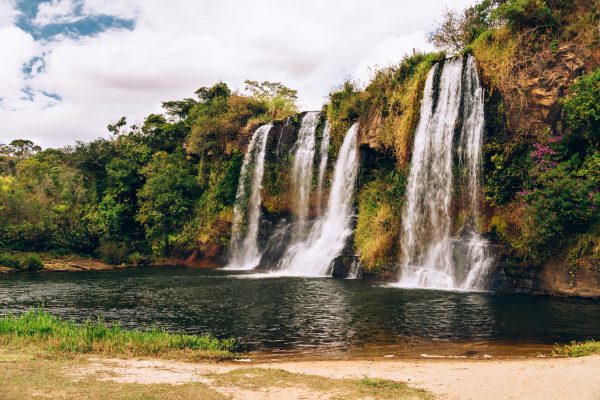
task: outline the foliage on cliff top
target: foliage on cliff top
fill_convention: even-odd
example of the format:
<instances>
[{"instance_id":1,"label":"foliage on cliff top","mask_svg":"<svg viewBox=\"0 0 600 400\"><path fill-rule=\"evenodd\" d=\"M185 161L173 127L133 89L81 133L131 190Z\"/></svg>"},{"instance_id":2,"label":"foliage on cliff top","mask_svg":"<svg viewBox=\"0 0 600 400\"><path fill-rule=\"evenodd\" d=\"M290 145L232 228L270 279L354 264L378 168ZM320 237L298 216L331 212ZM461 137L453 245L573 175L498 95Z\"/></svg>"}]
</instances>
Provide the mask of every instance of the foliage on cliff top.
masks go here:
<instances>
[{"instance_id":1,"label":"foliage on cliff top","mask_svg":"<svg viewBox=\"0 0 600 400\"><path fill-rule=\"evenodd\" d=\"M444 57L444 53L417 53L406 57L397 65L377 70L368 85L362 91L357 83L347 81L329 94L329 102L324 106L331 131L331 145L335 156L346 132L353 123L358 121L361 134L367 133L374 137L382 147L394 153L401 167L407 167L414 129L418 120L421 98L425 81L430 68Z\"/></svg>"},{"instance_id":2,"label":"foliage on cliff top","mask_svg":"<svg viewBox=\"0 0 600 400\"><path fill-rule=\"evenodd\" d=\"M419 118L421 101L425 83L428 74L433 65L444 58L444 53L417 53L407 56L397 65L377 71L372 81L366 88L366 102L365 111L361 120L362 129L377 132L377 136L384 148L392 149L400 168L408 167L414 132Z\"/></svg>"},{"instance_id":3,"label":"foliage on cliff top","mask_svg":"<svg viewBox=\"0 0 600 400\"><path fill-rule=\"evenodd\" d=\"M364 101L365 93L361 91L358 83L347 80L338 87L331 91L329 95L329 101L324 106L324 110L330 129L330 156L335 159L341 146L345 134L352 124L357 121L364 109L363 105Z\"/></svg>"},{"instance_id":4,"label":"foliage on cliff top","mask_svg":"<svg viewBox=\"0 0 600 400\"><path fill-rule=\"evenodd\" d=\"M259 82L246 80L246 90L252 95L245 95L241 93L233 93L225 83L220 82L209 88L205 87L201 88L197 91L198 101L190 108L188 122L191 126L191 133L187 141L187 152L199 156L209 156L223 152L230 153L234 150L227 145L231 142L246 137L259 125L263 124L275 119L282 119L297 113L296 102L296 92L277 82Z\"/></svg>"}]
</instances>

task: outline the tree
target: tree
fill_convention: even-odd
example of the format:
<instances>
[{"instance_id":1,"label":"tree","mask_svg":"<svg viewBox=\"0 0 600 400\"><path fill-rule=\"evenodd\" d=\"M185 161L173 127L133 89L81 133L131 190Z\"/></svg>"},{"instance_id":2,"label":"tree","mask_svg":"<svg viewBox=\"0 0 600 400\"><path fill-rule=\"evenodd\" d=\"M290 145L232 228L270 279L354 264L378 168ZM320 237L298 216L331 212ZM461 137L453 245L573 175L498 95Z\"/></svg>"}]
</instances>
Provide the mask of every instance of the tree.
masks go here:
<instances>
[{"instance_id":1,"label":"tree","mask_svg":"<svg viewBox=\"0 0 600 400\"><path fill-rule=\"evenodd\" d=\"M177 147L182 145L190 130L189 126L181 120L173 123L168 122L162 114L150 114L145 120L140 132L139 138L140 142L145 144L155 151L165 151L170 152L174 151Z\"/></svg>"},{"instance_id":2,"label":"tree","mask_svg":"<svg viewBox=\"0 0 600 400\"><path fill-rule=\"evenodd\" d=\"M117 135L121 134L121 130L126 124L126 118L127 117L123 116L117 122L113 124L109 124L107 127L108 131L112 133L113 135Z\"/></svg>"},{"instance_id":3,"label":"tree","mask_svg":"<svg viewBox=\"0 0 600 400\"><path fill-rule=\"evenodd\" d=\"M162 106L165 110L172 120L179 121L185 120L188 116L192 108L198 103L195 99L187 98L182 100L176 101L168 101L162 102Z\"/></svg>"},{"instance_id":4,"label":"tree","mask_svg":"<svg viewBox=\"0 0 600 400\"><path fill-rule=\"evenodd\" d=\"M181 148L173 153L159 152L155 153L150 162L142 169L142 173L147 180L138 193L139 203L139 210L136 216L136 220L143 225L147 238L153 242L153 251L163 254L168 250L168 236L177 232L182 226L187 217L191 216L194 202L199 190L198 184L192 167L187 162L184 152Z\"/></svg>"},{"instance_id":5,"label":"tree","mask_svg":"<svg viewBox=\"0 0 600 400\"><path fill-rule=\"evenodd\" d=\"M289 88L279 82L270 82L266 81L259 83L258 81L246 80L246 90L250 92L255 98L264 103L267 107L269 115L272 119L282 119L297 112L296 99L297 101L297 91Z\"/></svg>"},{"instance_id":6,"label":"tree","mask_svg":"<svg viewBox=\"0 0 600 400\"><path fill-rule=\"evenodd\" d=\"M462 51L486 30L493 25L492 14L493 10L505 0L485 0L473 6L466 8L462 13L446 8L443 14L442 21L434 31L429 34L428 41L438 48L453 53L457 53Z\"/></svg>"},{"instance_id":7,"label":"tree","mask_svg":"<svg viewBox=\"0 0 600 400\"><path fill-rule=\"evenodd\" d=\"M12 141L7 145L0 145L0 154L4 154L20 158L27 157L40 151L41 151L41 146L35 145L32 141L24 139L17 139Z\"/></svg>"},{"instance_id":8,"label":"tree","mask_svg":"<svg viewBox=\"0 0 600 400\"><path fill-rule=\"evenodd\" d=\"M241 133L247 125L252 125L256 123L265 123L271 119L267 115L268 110L265 102L254 97L246 96L231 92L226 84L220 82L209 88L204 87L197 90L196 92L200 100L191 110L186 123L191 125L191 133L186 143L186 149L188 153L203 157L213 154L218 154L222 151L226 151L225 144Z\"/></svg>"},{"instance_id":9,"label":"tree","mask_svg":"<svg viewBox=\"0 0 600 400\"><path fill-rule=\"evenodd\" d=\"M198 89L195 93L196 93L201 102L210 102L215 99L226 99L230 97L232 93L227 84L222 82L218 82L218 83L209 88L210 87L202 87Z\"/></svg>"}]
</instances>

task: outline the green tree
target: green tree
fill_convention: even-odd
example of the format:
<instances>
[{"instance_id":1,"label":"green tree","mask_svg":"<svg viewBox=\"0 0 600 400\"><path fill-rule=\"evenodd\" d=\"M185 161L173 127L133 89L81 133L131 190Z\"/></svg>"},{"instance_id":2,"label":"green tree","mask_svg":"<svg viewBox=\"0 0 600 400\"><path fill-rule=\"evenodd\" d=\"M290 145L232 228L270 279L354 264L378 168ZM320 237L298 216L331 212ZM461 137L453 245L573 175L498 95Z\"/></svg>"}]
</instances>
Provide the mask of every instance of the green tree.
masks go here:
<instances>
[{"instance_id":1,"label":"green tree","mask_svg":"<svg viewBox=\"0 0 600 400\"><path fill-rule=\"evenodd\" d=\"M246 90L250 92L252 96L265 104L268 110L268 114L272 120L282 119L298 112L296 104L297 96L297 91L289 88L279 82L271 82L265 81L261 83L257 81L245 80Z\"/></svg>"},{"instance_id":2,"label":"green tree","mask_svg":"<svg viewBox=\"0 0 600 400\"><path fill-rule=\"evenodd\" d=\"M136 216L136 220L143 225L147 237L152 243L152 247L155 252L165 255L169 248L169 236L175 233L181 229L186 218L192 216L194 201L199 191L198 185L193 169L186 159L184 151L182 149L170 154L163 152L156 152L150 162L142 169L142 173L147 180L138 193L139 203L139 210Z\"/></svg>"},{"instance_id":3,"label":"green tree","mask_svg":"<svg viewBox=\"0 0 600 400\"><path fill-rule=\"evenodd\" d=\"M263 123L267 122L271 118L260 118L268 113L267 107L265 103L255 98L231 93L226 84L221 82L209 88L200 88L197 92L200 101L189 113L189 123L191 127L191 133L186 144L186 149L189 153L203 158L210 157L215 154L228 153L233 149L227 149L227 144L236 139L241 134L248 134L253 128L254 122Z\"/></svg>"}]
</instances>

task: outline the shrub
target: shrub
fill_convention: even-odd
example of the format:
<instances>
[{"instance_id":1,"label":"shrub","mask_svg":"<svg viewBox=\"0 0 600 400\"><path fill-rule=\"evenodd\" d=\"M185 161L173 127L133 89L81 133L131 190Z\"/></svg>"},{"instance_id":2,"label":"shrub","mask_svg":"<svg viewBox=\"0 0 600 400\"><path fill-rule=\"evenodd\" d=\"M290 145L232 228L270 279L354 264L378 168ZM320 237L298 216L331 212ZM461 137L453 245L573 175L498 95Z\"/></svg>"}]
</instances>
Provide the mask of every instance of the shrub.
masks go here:
<instances>
[{"instance_id":1,"label":"shrub","mask_svg":"<svg viewBox=\"0 0 600 400\"><path fill-rule=\"evenodd\" d=\"M127 263L130 265L137 266L141 265L144 260L144 258L141 253L137 252L132 252L134 253L129 254L127 258Z\"/></svg>"},{"instance_id":2,"label":"shrub","mask_svg":"<svg viewBox=\"0 0 600 400\"><path fill-rule=\"evenodd\" d=\"M553 352L553 355L557 356L572 357L577 357L586 356L594 354L600 354L600 341L590 340L582 342L577 342L573 341L569 344L563 345L555 345Z\"/></svg>"},{"instance_id":3,"label":"shrub","mask_svg":"<svg viewBox=\"0 0 600 400\"><path fill-rule=\"evenodd\" d=\"M39 256L38 256L34 254L31 254L26 256L21 260L20 264L20 268L27 271L31 272L38 271L42 269L43 269L43 263Z\"/></svg>"},{"instance_id":4,"label":"shrub","mask_svg":"<svg viewBox=\"0 0 600 400\"><path fill-rule=\"evenodd\" d=\"M573 133L596 145L600 144L600 67L592 73L578 79L572 88L572 95L567 98L564 102L564 109L568 126L572 129Z\"/></svg>"},{"instance_id":5,"label":"shrub","mask_svg":"<svg viewBox=\"0 0 600 400\"><path fill-rule=\"evenodd\" d=\"M362 106L361 101L361 92L357 84L351 81L345 81L341 86L331 91L329 95L329 102L325 107L325 111L330 128L331 141L330 144L330 157L335 159L340 148L345 134L352 124L358 120Z\"/></svg>"},{"instance_id":6,"label":"shrub","mask_svg":"<svg viewBox=\"0 0 600 400\"><path fill-rule=\"evenodd\" d=\"M17 269L21 268L20 261L17 257L7 253L0 253L0 266L3 266Z\"/></svg>"},{"instance_id":7,"label":"shrub","mask_svg":"<svg viewBox=\"0 0 600 400\"><path fill-rule=\"evenodd\" d=\"M510 0L502 4L492 11L491 18L505 23L510 30L517 31L529 28L539 28L551 30L557 26L557 17L554 12L549 6L545 0Z\"/></svg>"},{"instance_id":8,"label":"shrub","mask_svg":"<svg viewBox=\"0 0 600 400\"><path fill-rule=\"evenodd\" d=\"M523 227L524 231L525 247L534 261L541 261L565 246L564 240L580 233L588 231L600 219L596 207L600 202L600 194L597 190L594 180L586 176L579 176L578 170L574 170L569 162L563 162L555 168L549 170L540 176L538 188L526 195L526 217Z\"/></svg>"},{"instance_id":9,"label":"shrub","mask_svg":"<svg viewBox=\"0 0 600 400\"><path fill-rule=\"evenodd\" d=\"M101 259L105 262L109 264L117 265L123 263L125 260L127 252L127 248L122 245L114 243L102 243L97 250Z\"/></svg>"}]
</instances>

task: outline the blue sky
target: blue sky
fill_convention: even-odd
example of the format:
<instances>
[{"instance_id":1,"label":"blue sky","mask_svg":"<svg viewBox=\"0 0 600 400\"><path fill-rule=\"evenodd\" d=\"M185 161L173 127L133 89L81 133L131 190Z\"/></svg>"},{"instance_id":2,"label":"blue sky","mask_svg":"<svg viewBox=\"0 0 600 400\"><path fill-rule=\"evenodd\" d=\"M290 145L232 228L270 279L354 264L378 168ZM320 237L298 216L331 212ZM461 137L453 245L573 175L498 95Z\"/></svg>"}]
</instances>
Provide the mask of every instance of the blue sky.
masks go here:
<instances>
[{"instance_id":1,"label":"blue sky","mask_svg":"<svg viewBox=\"0 0 600 400\"><path fill-rule=\"evenodd\" d=\"M161 101L188 97L198 88L222 80L234 88L243 88L244 79L279 81L298 90L302 109L319 109L331 89L348 77L365 83L374 67L395 63L414 49L432 50L425 37L440 17L445 6L459 10L472 2L468 0L369 0L307 0L300 2L289 0L45 0L0 0L0 47L4 50L0 64L0 143L17 138L28 138L46 147L62 146L107 135L106 125L124 114L130 123L139 123L147 113L159 112Z\"/></svg>"}]
</instances>

